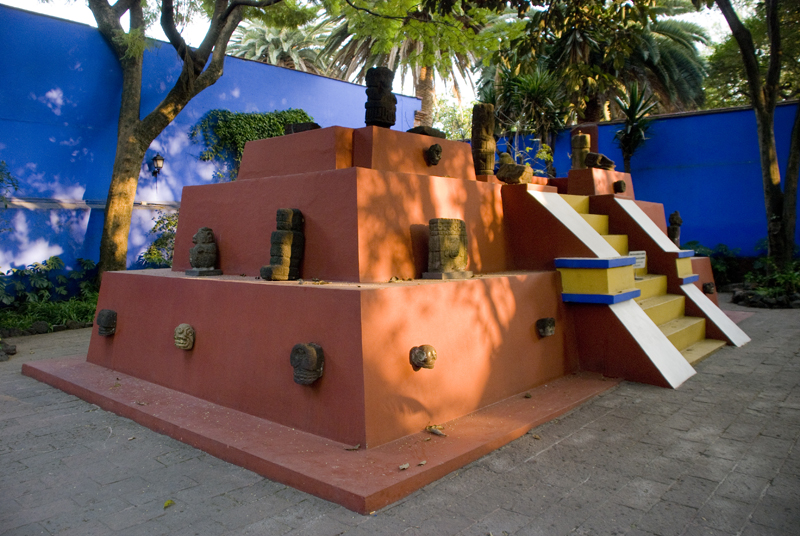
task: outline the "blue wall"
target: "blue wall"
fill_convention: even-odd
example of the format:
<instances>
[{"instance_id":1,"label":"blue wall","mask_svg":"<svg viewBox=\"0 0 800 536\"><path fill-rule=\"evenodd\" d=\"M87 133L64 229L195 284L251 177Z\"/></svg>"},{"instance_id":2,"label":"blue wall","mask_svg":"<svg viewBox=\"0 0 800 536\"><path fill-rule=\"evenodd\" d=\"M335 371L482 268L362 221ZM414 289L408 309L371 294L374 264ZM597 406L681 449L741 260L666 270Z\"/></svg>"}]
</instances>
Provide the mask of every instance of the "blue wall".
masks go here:
<instances>
[{"instance_id":1,"label":"blue wall","mask_svg":"<svg viewBox=\"0 0 800 536\"><path fill-rule=\"evenodd\" d=\"M70 267L78 257L97 260L105 200L113 164L122 77L117 63L97 29L0 5L0 67L4 78L0 87L0 157L20 183L20 190L11 195L28 200L22 205L44 207L58 199L61 206L54 209L0 208L0 215L15 231L0 234L0 271L60 255ZM356 128L364 126L365 87L228 56L225 63L225 73L217 83L198 95L151 145L142 168L129 241L129 264L133 264L152 239L148 234L154 213L147 206L180 202L182 186L214 182L215 165L197 160L201 147L190 142L187 132L210 109L222 108L238 112L263 112L301 107L323 127L338 125ZM150 112L164 98L181 69L174 48L163 42L145 53L142 116ZM413 114L420 106L419 99L398 96L396 130L407 130L413 126ZM157 151L167 159L163 170L155 182L148 165Z\"/></svg>"},{"instance_id":2,"label":"blue wall","mask_svg":"<svg viewBox=\"0 0 800 536\"><path fill-rule=\"evenodd\" d=\"M712 248L721 243L741 250L740 255L755 255L755 244L767 236L767 225L754 112L750 109L737 109L720 112L690 113L656 119L648 133L648 139L631 160L631 174L637 199L663 203L667 214L678 209L683 220L681 239L683 243L694 240ZM784 178L789 149L789 138L798 103L777 106L775 129L781 171ZM621 123L599 125L598 150L616 162L618 171L623 169L622 154L612 140ZM554 152L555 167L561 176L565 176L570 166L569 132L559 135ZM800 237L800 219L795 235Z\"/></svg>"}]
</instances>

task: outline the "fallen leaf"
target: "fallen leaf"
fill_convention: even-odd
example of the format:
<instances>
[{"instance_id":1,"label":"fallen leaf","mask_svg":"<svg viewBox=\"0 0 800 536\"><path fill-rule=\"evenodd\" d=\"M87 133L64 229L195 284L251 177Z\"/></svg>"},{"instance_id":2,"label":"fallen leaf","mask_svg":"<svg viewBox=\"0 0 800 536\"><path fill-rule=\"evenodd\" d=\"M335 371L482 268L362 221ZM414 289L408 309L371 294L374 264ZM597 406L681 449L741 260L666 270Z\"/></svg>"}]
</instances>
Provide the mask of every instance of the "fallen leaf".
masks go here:
<instances>
[{"instance_id":1,"label":"fallen leaf","mask_svg":"<svg viewBox=\"0 0 800 536\"><path fill-rule=\"evenodd\" d=\"M141 406L145 406L149 404L148 403L144 402L137 401L134 403Z\"/></svg>"},{"instance_id":2,"label":"fallen leaf","mask_svg":"<svg viewBox=\"0 0 800 536\"><path fill-rule=\"evenodd\" d=\"M542 438L538 435L535 434L531 436L534 438L532 439L536 440L540 440Z\"/></svg>"},{"instance_id":3,"label":"fallen leaf","mask_svg":"<svg viewBox=\"0 0 800 536\"><path fill-rule=\"evenodd\" d=\"M446 433L442 432L443 427L440 425L429 425L431 426L426 426L425 431L435 435L446 437Z\"/></svg>"},{"instance_id":4,"label":"fallen leaf","mask_svg":"<svg viewBox=\"0 0 800 536\"><path fill-rule=\"evenodd\" d=\"M525 393L524 398L528 398L526 399L532 398L532 394L528 392L529 393Z\"/></svg>"},{"instance_id":5,"label":"fallen leaf","mask_svg":"<svg viewBox=\"0 0 800 536\"><path fill-rule=\"evenodd\" d=\"M431 441L431 439L432 438L428 437L423 440L424 441Z\"/></svg>"},{"instance_id":6,"label":"fallen leaf","mask_svg":"<svg viewBox=\"0 0 800 536\"><path fill-rule=\"evenodd\" d=\"M423 460L418 463L418 466L422 466L426 464L428 462L425 460Z\"/></svg>"},{"instance_id":7,"label":"fallen leaf","mask_svg":"<svg viewBox=\"0 0 800 536\"><path fill-rule=\"evenodd\" d=\"M134 440L135 438L135 436L131 436L133 437L129 437L128 440L129 441Z\"/></svg>"},{"instance_id":8,"label":"fallen leaf","mask_svg":"<svg viewBox=\"0 0 800 536\"><path fill-rule=\"evenodd\" d=\"M402 471L407 469L411 466L410 465L409 463L407 463L400 465L399 468Z\"/></svg>"},{"instance_id":9,"label":"fallen leaf","mask_svg":"<svg viewBox=\"0 0 800 536\"><path fill-rule=\"evenodd\" d=\"M355 451L359 450L360 446L360 444L357 444L351 447L346 447L345 450L350 451Z\"/></svg>"},{"instance_id":10,"label":"fallen leaf","mask_svg":"<svg viewBox=\"0 0 800 536\"><path fill-rule=\"evenodd\" d=\"M168 500L164 503L164 507L162 508L166 509L174 505L175 505L175 503L172 499Z\"/></svg>"}]
</instances>

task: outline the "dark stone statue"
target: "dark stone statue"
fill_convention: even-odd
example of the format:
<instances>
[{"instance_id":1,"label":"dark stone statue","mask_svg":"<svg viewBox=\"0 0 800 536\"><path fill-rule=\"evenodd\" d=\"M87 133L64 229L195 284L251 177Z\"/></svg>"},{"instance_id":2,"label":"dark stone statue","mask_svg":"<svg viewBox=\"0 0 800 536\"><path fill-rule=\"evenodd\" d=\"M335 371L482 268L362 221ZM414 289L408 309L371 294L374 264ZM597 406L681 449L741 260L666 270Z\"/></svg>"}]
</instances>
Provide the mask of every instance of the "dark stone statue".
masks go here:
<instances>
[{"instance_id":1,"label":"dark stone statue","mask_svg":"<svg viewBox=\"0 0 800 536\"><path fill-rule=\"evenodd\" d=\"M260 271L261 279L266 280L279 281L296 280L300 278L300 267L304 252L304 217L299 209L278 209L276 217L277 229L271 234L270 264L262 267Z\"/></svg>"},{"instance_id":2,"label":"dark stone statue","mask_svg":"<svg viewBox=\"0 0 800 536\"><path fill-rule=\"evenodd\" d=\"M396 107L397 99L392 93L392 89L394 72L385 67L375 67L368 70L366 76L366 87L367 101L365 105L366 111L365 121L367 126L376 126L389 128L395 124L396 120Z\"/></svg>"},{"instance_id":3,"label":"dark stone statue","mask_svg":"<svg viewBox=\"0 0 800 536\"><path fill-rule=\"evenodd\" d=\"M551 317L546 318L542 318L537 320L536 324L536 328L539 335L542 338L551 336L555 334L555 319Z\"/></svg>"},{"instance_id":4,"label":"dark stone statue","mask_svg":"<svg viewBox=\"0 0 800 536\"><path fill-rule=\"evenodd\" d=\"M591 168L597 168L607 170L615 170L615 163L610 159L604 155L600 153L596 153L588 152L585 158L585 163L586 167Z\"/></svg>"},{"instance_id":5,"label":"dark stone statue","mask_svg":"<svg viewBox=\"0 0 800 536\"><path fill-rule=\"evenodd\" d=\"M475 172L478 175L494 175L496 144L494 137L495 122L494 107L492 104L477 104L473 106L472 123L472 136L471 140L472 150Z\"/></svg>"},{"instance_id":6,"label":"dark stone statue","mask_svg":"<svg viewBox=\"0 0 800 536\"><path fill-rule=\"evenodd\" d=\"M98 334L102 336L110 336L115 334L117 321L117 312L109 309L103 309L98 312L96 320L98 327Z\"/></svg>"},{"instance_id":7,"label":"dark stone statue","mask_svg":"<svg viewBox=\"0 0 800 536\"><path fill-rule=\"evenodd\" d=\"M432 127L428 126L421 125L408 130L405 132L424 135L443 139L447 139L447 135L443 132L439 130Z\"/></svg>"},{"instance_id":8,"label":"dark stone statue","mask_svg":"<svg viewBox=\"0 0 800 536\"><path fill-rule=\"evenodd\" d=\"M222 271L215 268L217 257L217 247L212 229L205 227L201 227L193 237L192 242L196 245L190 249L190 264L192 268L185 271L186 275L195 276L213 276L222 275Z\"/></svg>"},{"instance_id":9,"label":"dark stone statue","mask_svg":"<svg viewBox=\"0 0 800 536\"><path fill-rule=\"evenodd\" d=\"M507 184L527 184L531 182L533 177L533 172L531 167L514 163L502 163L498 169L496 175L499 180Z\"/></svg>"},{"instance_id":10,"label":"dark stone statue","mask_svg":"<svg viewBox=\"0 0 800 536\"><path fill-rule=\"evenodd\" d=\"M415 372L420 370L422 368L433 369L437 356L436 350L433 346L425 344L411 349L409 355L409 360L412 367Z\"/></svg>"},{"instance_id":11,"label":"dark stone statue","mask_svg":"<svg viewBox=\"0 0 800 536\"><path fill-rule=\"evenodd\" d=\"M192 349L195 341L195 330L190 324L182 323L175 328L174 333L174 342L176 347L187 351Z\"/></svg>"},{"instance_id":12,"label":"dark stone statue","mask_svg":"<svg viewBox=\"0 0 800 536\"><path fill-rule=\"evenodd\" d=\"M434 144L424 151L423 155L426 163L429 167L434 166L438 164L442 157L442 147L438 144Z\"/></svg>"},{"instance_id":13,"label":"dark stone statue","mask_svg":"<svg viewBox=\"0 0 800 536\"><path fill-rule=\"evenodd\" d=\"M716 292L715 285L713 282L706 282L708 283L703 283L702 288L703 292L706 294L713 294Z\"/></svg>"},{"instance_id":14,"label":"dark stone statue","mask_svg":"<svg viewBox=\"0 0 800 536\"><path fill-rule=\"evenodd\" d=\"M324 359L323 349L318 345L314 343L307 344L296 344L292 349L290 356L290 363L294 370L294 382L301 385L311 385L323 375Z\"/></svg>"},{"instance_id":15,"label":"dark stone statue","mask_svg":"<svg viewBox=\"0 0 800 536\"><path fill-rule=\"evenodd\" d=\"M572 169L576 170L581 169L586 169L586 157L590 151L590 135L582 133L580 130L571 138L571 147L572 153L571 157L572 163Z\"/></svg>"},{"instance_id":16,"label":"dark stone statue","mask_svg":"<svg viewBox=\"0 0 800 536\"><path fill-rule=\"evenodd\" d=\"M674 211L669 217L668 237L680 248L680 228L682 224L682 219L678 211Z\"/></svg>"},{"instance_id":17,"label":"dark stone statue","mask_svg":"<svg viewBox=\"0 0 800 536\"><path fill-rule=\"evenodd\" d=\"M322 128L317 123L311 122L307 122L303 123L296 123L286 124L284 127L284 135L302 132L319 129Z\"/></svg>"},{"instance_id":18,"label":"dark stone statue","mask_svg":"<svg viewBox=\"0 0 800 536\"><path fill-rule=\"evenodd\" d=\"M430 279L444 279L467 278L472 277L472 271L466 271L468 258L467 253L467 242L466 225L464 220L439 218L430 220L429 225L430 234L429 243L428 272L423 272L423 278Z\"/></svg>"},{"instance_id":19,"label":"dark stone statue","mask_svg":"<svg viewBox=\"0 0 800 536\"><path fill-rule=\"evenodd\" d=\"M626 192L627 187L627 183L623 180L618 180L613 183L613 189L614 193L622 193Z\"/></svg>"}]
</instances>

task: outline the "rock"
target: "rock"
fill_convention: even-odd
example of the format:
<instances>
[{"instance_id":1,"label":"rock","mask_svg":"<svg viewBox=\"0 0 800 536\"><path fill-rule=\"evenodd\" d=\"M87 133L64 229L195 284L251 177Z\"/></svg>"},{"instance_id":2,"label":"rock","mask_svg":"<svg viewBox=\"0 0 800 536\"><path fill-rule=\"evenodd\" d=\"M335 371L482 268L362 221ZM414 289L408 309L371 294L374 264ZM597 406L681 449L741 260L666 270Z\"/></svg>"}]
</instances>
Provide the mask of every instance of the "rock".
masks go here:
<instances>
[{"instance_id":1,"label":"rock","mask_svg":"<svg viewBox=\"0 0 800 536\"><path fill-rule=\"evenodd\" d=\"M789 302L790 304L788 297L785 295L781 295L783 296L780 296L775 299L776 303L777 306L783 308L789 307Z\"/></svg>"},{"instance_id":2,"label":"rock","mask_svg":"<svg viewBox=\"0 0 800 536\"><path fill-rule=\"evenodd\" d=\"M49 332L49 326L47 322L43 321L35 321L31 326L30 330L35 334L44 334Z\"/></svg>"},{"instance_id":3,"label":"rock","mask_svg":"<svg viewBox=\"0 0 800 536\"><path fill-rule=\"evenodd\" d=\"M775 298L767 297L762 300L765 305L769 307L774 307L777 305L777 301Z\"/></svg>"},{"instance_id":4,"label":"rock","mask_svg":"<svg viewBox=\"0 0 800 536\"><path fill-rule=\"evenodd\" d=\"M65 324L58 324L52 326L52 331L55 332L65 331L67 328Z\"/></svg>"},{"instance_id":5,"label":"rock","mask_svg":"<svg viewBox=\"0 0 800 536\"><path fill-rule=\"evenodd\" d=\"M795 300L790 303L791 308L798 309L800 309L800 300Z\"/></svg>"},{"instance_id":6,"label":"rock","mask_svg":"<svg viewBox=\"0 0 800 536\"><path fill-rule=\"evenodd\" d=\"M437 129L435 129L429 126L418 126L413 128L405 131L409 133L425 135L438 138L447 139L447 137L445 133Z\"/></svg>"},{"instance_id":7,"label":"rock","mask_svg":"<svg viewBox=\"0 0 800 536\"><path fill-rule=\"evenodd\" d=\"M615 170L615 163L609 158L603 154L599 153L588 152L585 157L584 163L586 167L591 168L597 168L607 170Z\"/></svg>"},{"instance_id":8,"label":"rock","mask_svg":"<svg viewBox=\"0 0 800 536\"><path fill-rule=\"evenodd\" d=\"M0 352L0 362L4 362L9 360L10 358L10 356L3 352Z\"/></svg>"},{"instance_id":9,"label":"rock","mask_svg":"<svg viewBox=\"0 0 800 536\"><path fill-rule=\"evenodd\" d=\"M73 320L68 320L66 323L66 328L70 330L79 329L80 329L84 327L84 323L82 322L77 321Z\"/></svg>"},{"instance_id":10,"label":"rock","mask_svg":"<svg viewBox=\"0 0 800 536\"><path fill-rule=\"evenodd\" d=\"M502 164L497 171L496 175L499 180L507 184L525 184L530 183L533 177L533 172L531 167L517 164Z\"/></svg>"},{"instance_id":11,"label":"rock","mask_svg":"<svg viewBox=\"0 0 800 536\"><path fill-rule=\"evenodd\" d=\"M0 351L9 355L15 355L17 350L15 345L8 344L3 342L0 348Z\"/></svg>"}]
</instances>

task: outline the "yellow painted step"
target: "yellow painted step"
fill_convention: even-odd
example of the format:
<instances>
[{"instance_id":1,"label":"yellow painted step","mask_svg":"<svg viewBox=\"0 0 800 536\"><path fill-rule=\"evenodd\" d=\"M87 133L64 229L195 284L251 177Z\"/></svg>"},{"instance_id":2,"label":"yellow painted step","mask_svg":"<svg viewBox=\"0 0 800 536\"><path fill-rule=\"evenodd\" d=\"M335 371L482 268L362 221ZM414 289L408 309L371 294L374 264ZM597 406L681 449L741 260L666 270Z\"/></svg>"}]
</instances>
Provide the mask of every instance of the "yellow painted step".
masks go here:
<instances>
[{"instance_id":1,"label":"yellow painted step","mask_svg":"<svg viewBox=\"0 0 800 536\"><path fill-rule=\"evenodd\" d=\"M595 229L599 234L603 235L607 235L609 228L608 217L607 215L603 215L580 213L581 217Z\"/></svg>"},{"instance_id":2,"label":"yellow painted step","mask_svg":"<svg viewBox=\"0 0 800 536\"><path fill-rule=\"evenodd\" d=\"M640 302L645 299L655 296L665 295L667 290L667 277L663 275L649 274L645 274L642 280L635 280L635 286L641 291L641 295L636 301Z\"/></svg>"},{"instance_id":3,"label":"yellow painted step","mask_svg":"<svg viewBox=\"0 0 800 536\"><path fill-rule=\"evenodd\" d=\"M726 345L725 341L710 339L703 339L680 352L690 364L695 365L704 359L717 351Z\"/></svg>"},{"instance_id":4,"label":"yellow painted step","mask_svg":"<svg viewBox=\"0 0 800 536\"><path fill-rule=\"evenodd\" d=\"M683 316L660 325L658 327L676 348L681 351L702 340L705 338L705 318L693 317L687 317Z\"/></svg>"},{"instance_id":5,"label":"yellow painted step","mask_svg":"<svg viewBox=\"0 0 800 536\"><path fill-rule=\"evenodd\" d=\"M607 234L602 236L619 254L623 256L628 255L628 235L615 235Z\"/></svg>"},{"instance_id":6,"label":"yellow painted step","mask_svg":"<svg viewBox=\"0 0 800 536\"><path fill-rule=\"evenodd\" d=\"M676 259L676 269L678 277L683 278L693 275L692 259L687 257L688 258L682 258Z\"/></svg>"},{"instance_id":7,"label":"yellow painted step","mask_svg":"<svg viewBox=\"0 0 800 536\"><path fill-rule=\"evenodd\" d=\"M576 212L584 214L588 214L590 201L589 200L589 196L574 195L568 194L561 194L561 196Z\"/></svg>"},{"instance_id":8,"label":"yellow painted step","mask_svg":"<svg viewBox=\"0 0 800 536\"><path fill-rule=\"evenodd\" d=\"M656 325L660 325L685 315L685 297L680 295L667 294L664 295L647 298L638 302L640 306L648 316Z\"/></svg>"}]
</instances>

